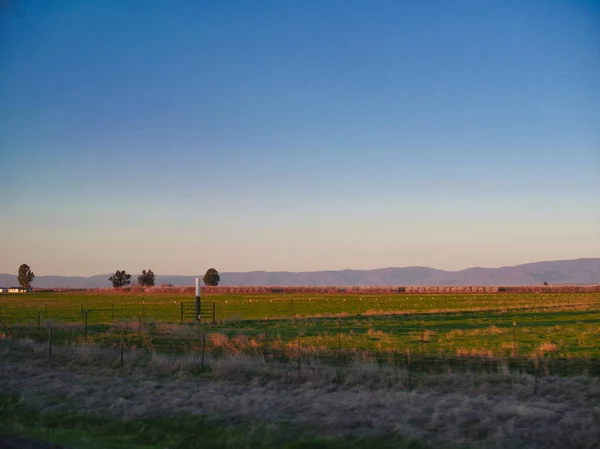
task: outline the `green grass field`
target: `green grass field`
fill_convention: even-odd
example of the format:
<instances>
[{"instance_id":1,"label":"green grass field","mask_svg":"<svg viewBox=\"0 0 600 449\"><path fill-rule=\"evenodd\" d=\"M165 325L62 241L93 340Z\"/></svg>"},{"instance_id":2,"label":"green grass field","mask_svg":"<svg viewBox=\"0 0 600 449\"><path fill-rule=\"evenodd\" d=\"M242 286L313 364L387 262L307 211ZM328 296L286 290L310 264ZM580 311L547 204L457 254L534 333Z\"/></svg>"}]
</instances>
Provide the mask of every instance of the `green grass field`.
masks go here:
<instances>
[{"instance_id":1,"label":"green grass field","mask_svg":"<svg viewBox=\"0 0 600 449\"><path fill-rule=\"evenodd\" d=\"M386 296L249 294L243 295L209 295L202 298L204 310L202 332L208 334L208 346L242 352L266 346L270 349L291 352L297 349L298 339L303 352L347 351L406 352L433 355L489 358L515 355L526 356L550 354L559 358L600 359L600 293L546 294L489 294L420 296L399 294ZM42 339L46 327L56 327L56 338L59 342L61 328L69 328L69 336L77 335L87 318L88 335L107 344L116 338L115 329L127 329L128 342L145 335L154 349L181 352L198 336L194 316L193 297L180 295L107 294L103 293L46 293L23 295L2 295L0 317L6 326L20 328L40 328Z\"/></svg>"},{"instance_id":2,"label":"green grass field","mask_svg":"<svg viewBox=\"0 0 600 449\"><path fill-rule=\"evenodd\" d=\"M479 311L500 311L514 309L533 310L555 308L561 310L572 308L590 307L600 309L600 293L495 294L441 295L416 295L396 294L383 296L379 295L336 295L277 294L207 295L203 296L204 311L210 315L214 301L216 320L237 319L268 319L296 317L316 317L335 314L350 315L364 314L371 315L381 315L387 313L433 313ZM0 315L15 322L36 319L38 311L45 318L61 322L80 322L83 310L89 311L89 323L108 323L116 319L132 319L141 314L148 318L168 322L180 322L180 304L184 304L184 318L193 313L194 296L186 295L83 293L64 293L6 294L0 295Z\"/></svg>"}]
</instances>

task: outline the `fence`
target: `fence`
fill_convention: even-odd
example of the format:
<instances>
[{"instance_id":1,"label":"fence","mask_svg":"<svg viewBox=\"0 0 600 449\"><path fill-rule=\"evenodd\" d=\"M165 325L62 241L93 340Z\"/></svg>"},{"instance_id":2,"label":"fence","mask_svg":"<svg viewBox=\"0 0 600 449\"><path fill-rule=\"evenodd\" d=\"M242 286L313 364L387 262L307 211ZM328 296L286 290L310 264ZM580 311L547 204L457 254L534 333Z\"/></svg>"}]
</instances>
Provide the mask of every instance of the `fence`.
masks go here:
<instances>
[{"instance_id":1,"label":"fence","mask_svg":"<svg viewBox=\"0 0 600 449\"><path fill-rule=\"evenodd\" d=\"M521 350L527 343L527 331L515 325L500 330L502 351L467 351L442 351L429 348L436 343L434 330L424 322L403 327L358 327L336 319L288 320L287 324L278 321L246 322L224 328L216 324L197 321L192 324L144 323L139 313L137 321L124 320L117 325L78 323L59 327L29 326L9 326L1 322L2 345L22 341L32 341L37 345L37 356L59 361L65 355L65 348L104 352L111 364L124 368L131 354L162 354L173 357L194 355L200 358L200 369L205 369L205 360L214 360L241 355L275 366L284 366L298 370L311 369L317 363L342 369L350 367L357 362L400 369L408 375L406 381L409 389L427 375L452 372L511 373L528 374L534 376L536 392L543 377L553 375L565 376L576 375L600 376L600 358L584 355L585 351L592 353L598 349L597 344L571 346L561 349L578 356L566 357L555 353L555 347L540 348L533 352Z\"/></svg>"},{"instance_id":2,"label":"fence","mask_svg":"<svg viewBox=\"0 0 600 449\"><path fill-rule=\"evenodd\" d=\"M33 324L40 328L45 321L49 320L65 322L80 323L85 326L89 324L106 324L125 320L130 321L141 320L142 323L147 324L149 320L156 320L156 311L165 321L177 323L194 322L198 319L203 322L208 321L216 323L216 302L201 301L200 315L196 315L195 303L190 301L176 301L170 307L162 306L158 309L154 304L144 302L133 304L126 304L112 303L103 307L88 307L83 301L78 308L73 307L69 308L58 306L54 308L46 303L41 307L34 309L4 310L0 312L0 319L6 322Z\"/></svg>"},{"instance_id":3,"label":"fence","mask_svg":"<svg viewBox=\"0 0 600 449\"><path fill-rule=\"evenodd\" d=\"M109 303L105 299L75 302L67 296L56 302L27 309L16 303L12 309L5 305L0 310L0 333L5 342L31 340L47 349L48 357L55 359L58 351L73 347L117 353L125 364L129 353L165 354L169 356L202 355L213 360L234 355L242 355L271 364L292 364L299 369L315 362L340 368L349 366L358 359L405 370L410 377L440 372L476 370L486 372L502 371L528 373L540 377L546 375L600 375L600 333L597 326L600 296L580 294L552 296L538 295L521 296L496 294L487 296L441 296L311 297L270 297L221 298L217 301L202 301L199 317L196 312L194 301L176 301L168 297L145 301ZM559 331L557 325L570 326ZM270 319L256 319L262 315Z\"/></svg>"}]
</instances>

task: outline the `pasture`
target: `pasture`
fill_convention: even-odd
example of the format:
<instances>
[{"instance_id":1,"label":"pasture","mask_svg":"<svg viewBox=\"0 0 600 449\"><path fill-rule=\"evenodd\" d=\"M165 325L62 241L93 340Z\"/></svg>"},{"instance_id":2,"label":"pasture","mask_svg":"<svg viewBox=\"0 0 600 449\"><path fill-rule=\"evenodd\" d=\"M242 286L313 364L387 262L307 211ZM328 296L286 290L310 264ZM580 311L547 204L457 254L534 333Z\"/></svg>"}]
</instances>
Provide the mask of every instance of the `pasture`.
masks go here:
<instances>
[{"instance_id":1,"label":"pasture","mask_svg":"<svg viewBox=\"0 0 600 449\"><path fill-rule=\"evenodd\" d=\"M600 402L600 293L513 293L432 295L410 294L215 294L202 297L202 321L195 320L194 296L178 294L153 294L65 292L0 296L0 432L34 437L76 448L189 448L193 447L388 448L497 448L512 440L516 447L593 447L596 440L594 406Z\"/></svg>"},{"instance_id":2,"label":"pasture","mask_svg":"<svg viewBox=\"0 0 600 449\"><path fill-rule=\"evenodd\" d=\"M303 352L352 351L375 351L379 353L403 353L407 351L432 356L460 356L485 358L527 356L549 354L558 358L595 359L600 357L600 293L492 294L448 295L292 295L286 294L206 295L202 296L202 319L199 327L195 319L194 297L189 295L160 295L89 293L45 293L26 295L5 295L1 297L0 319L10 328L38 330L54 327L58 335L61 328L78 329L85 327L85 334L101 341L110 340L110 335L123 330L132 337L148 336L154 348L163 351L177 351L200 333L208 335L208 345L232 346L235 339L237 346L266 347L272 351L302 347Z\"/></svg>"}]
</instances>

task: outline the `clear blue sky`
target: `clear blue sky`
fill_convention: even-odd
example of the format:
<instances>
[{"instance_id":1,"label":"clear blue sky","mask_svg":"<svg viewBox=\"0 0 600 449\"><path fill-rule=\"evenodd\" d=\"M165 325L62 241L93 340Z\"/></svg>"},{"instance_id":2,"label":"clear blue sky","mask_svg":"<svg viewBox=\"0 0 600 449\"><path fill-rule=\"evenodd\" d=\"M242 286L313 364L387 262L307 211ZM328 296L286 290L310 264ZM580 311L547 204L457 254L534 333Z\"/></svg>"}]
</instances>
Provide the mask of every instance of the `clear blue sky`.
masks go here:
<instances>
[{"instance_id":1,"label":"clear blue sky","mask_svg":"<svg viewBox=\"0 0 600 449\"><path fill-rule=\"evenodd\" d=\"M16 273L19 263L28 263L36 274L89 275L123 269L135 273L146 267L163 274L199 274L212 265L220 271L355 269L416 265L455 269L473 266L497 266L542 260L600 256L600 2L580 0L446 1L122 1L13 1L0 8L0 272Z\"/></svg>"}]
</instances>

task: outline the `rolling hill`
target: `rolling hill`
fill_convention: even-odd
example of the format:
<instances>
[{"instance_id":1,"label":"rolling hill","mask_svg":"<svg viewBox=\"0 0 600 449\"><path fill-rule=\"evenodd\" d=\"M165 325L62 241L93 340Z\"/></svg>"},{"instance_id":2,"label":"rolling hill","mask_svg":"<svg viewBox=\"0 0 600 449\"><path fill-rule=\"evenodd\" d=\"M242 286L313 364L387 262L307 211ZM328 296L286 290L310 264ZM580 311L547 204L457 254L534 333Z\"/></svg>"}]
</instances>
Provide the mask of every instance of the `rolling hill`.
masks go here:
<instances>
[{"instance_id":1,"label":"rolling hill","mask_svg":"<svg viewBox=\"0 0 600 449\"><path fill-rule=\"evenodd\" d=\"M478 285L530 285L541 284L545 281L551 284L600 284L600 258L580 259L538 262L497 268L485 268L477 267L456 271L448 271L425 267L384 268L369 270L335 270L304 272L268 272L264 271L242 272L221 272L221 285L238 286L260 285L265 286L349 286L357 285L366 286L391 285L437 285L441 286ZM33 284L39 288L90 288L109 287L108 274L85 277L53 276L37 276ZM165 283L181 286L193 286L195 276L165 275L157 275L157 285ZM7 286L17 285L17 276L10 274L0 274L0 286ZM138 275L133 275L132 280L136 279Z\"/></svg>"}]
</instances>

